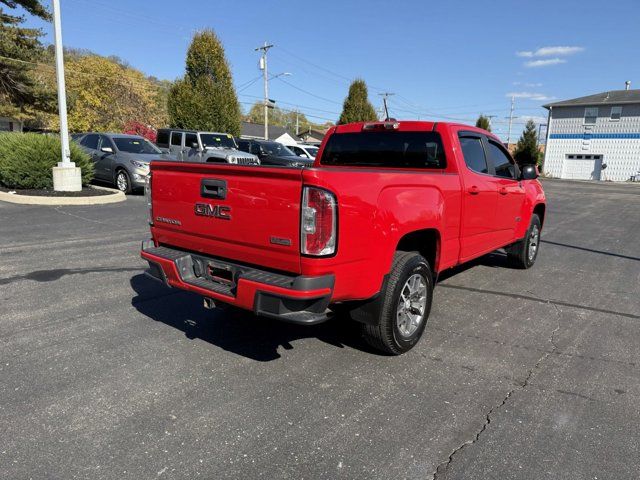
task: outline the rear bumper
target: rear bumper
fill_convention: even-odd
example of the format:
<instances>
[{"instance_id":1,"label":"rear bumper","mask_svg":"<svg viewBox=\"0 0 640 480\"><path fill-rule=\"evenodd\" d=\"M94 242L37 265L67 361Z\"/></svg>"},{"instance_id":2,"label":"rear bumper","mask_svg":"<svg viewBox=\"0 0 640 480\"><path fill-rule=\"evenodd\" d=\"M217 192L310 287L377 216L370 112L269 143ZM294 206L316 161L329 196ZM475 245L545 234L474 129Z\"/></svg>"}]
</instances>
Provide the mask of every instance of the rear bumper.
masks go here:
<instances>
[{"instance_id":1,"label":"rear bumper","mask_svg":"<svg viewBox=\"0 0 640 480\"><path fill-rule=\"evenodd\" d=\"M206 297L252 311L258 315L269 317L300 324L313 324L322 322L329 318L328 306L331 300L334 283L334 275L327 275L314 277L285 275L182 250L161 246L156 248L151 240L142 244L141 256L149 262L149 268L144 274L169 286L197 293Z\"/></svg>"}]
</instances>

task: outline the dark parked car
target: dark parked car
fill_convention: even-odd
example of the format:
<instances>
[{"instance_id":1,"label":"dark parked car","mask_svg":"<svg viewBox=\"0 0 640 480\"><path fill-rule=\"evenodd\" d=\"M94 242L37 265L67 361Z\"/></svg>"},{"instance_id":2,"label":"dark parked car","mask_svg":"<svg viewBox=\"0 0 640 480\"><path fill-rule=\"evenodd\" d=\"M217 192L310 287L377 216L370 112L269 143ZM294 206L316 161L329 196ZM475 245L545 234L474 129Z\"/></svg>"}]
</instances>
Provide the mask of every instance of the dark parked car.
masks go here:
<instances>
[{"instance_id":1,"label":"dark parked car","mask_svg":"<svg viewBox=\"0 0 640 480\"><path fill-rule=\"evenodd\" d=\"M71 138L76 142L91 156L95 166L94 179L108 182L115 185L121 191L128 193L135 189L140 189L144 188L149 170L149 163L153 160L163 159L168 160L174 160L173 156L163 153L154 145L143 137L135 135L104 133L85 133Z\"/></svg>"},{"instance_id":2,"label":"dark parked car","mask_svg":"<svg viewBox=\"0 0 640 480\"><path fill-rule=\"evenodd\" d=\"M237 139L238 148L242 151L254 154L260 159L261 165L271 165L297 167L312 166L313 160L302 158L297 155L284 145L277 142L272 141L248 139Z\"/></svg>"}]
</instances>

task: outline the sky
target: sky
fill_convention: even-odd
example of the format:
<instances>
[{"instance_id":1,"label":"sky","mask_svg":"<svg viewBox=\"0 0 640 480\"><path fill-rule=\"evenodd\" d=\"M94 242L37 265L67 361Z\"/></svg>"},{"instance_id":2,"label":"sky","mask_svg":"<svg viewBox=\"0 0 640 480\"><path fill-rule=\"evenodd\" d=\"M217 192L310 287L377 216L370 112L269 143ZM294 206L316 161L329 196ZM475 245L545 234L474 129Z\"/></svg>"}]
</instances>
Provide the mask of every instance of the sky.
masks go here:
<instances>
[{"instance_id":1,"label":"sky","mask_svg":"<svg viewBox=\"0 0 640 480\"><path fill-rule=\"evenodd\" d=\"M274 45L267 56L270 74L291 73L269 81L270 97L282 108L303 111L312 122L337 121L351 79L363 78L369 86L369 98L377 109L383 104L380 93L389 92L389 115L398 119L423 119L474 123L479 114L492 115L492 129L506 142L511 99L515 97L512 141L518 137L527 118L546 124L547 111L540 106L551 101L573 98L609 90L623 89L625 80L632 80L632 88L640 88L640 0L582 1L459 0L439 1L325 0L321 2L250 0L146 0L61 0L64 46L87 49L105 56L116 55L144 73L171 81L183 75L185 55L194 32L211 27L223 42L244 111L264 95L256 48L266 41ZM44 29L46 43L52 42L52 24L29 20L29 24Z\"/></svg>"}]
</instances>

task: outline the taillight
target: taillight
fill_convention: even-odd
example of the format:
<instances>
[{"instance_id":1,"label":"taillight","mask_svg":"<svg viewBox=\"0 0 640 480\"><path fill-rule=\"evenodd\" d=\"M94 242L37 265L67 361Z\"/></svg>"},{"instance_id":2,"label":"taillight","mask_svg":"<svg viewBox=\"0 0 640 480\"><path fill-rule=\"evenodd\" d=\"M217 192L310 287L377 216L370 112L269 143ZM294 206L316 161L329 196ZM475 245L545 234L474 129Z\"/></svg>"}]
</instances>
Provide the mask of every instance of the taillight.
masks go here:
<instances>
[{"instance_id":1,"label":"taillight","mask_svg":"<svg viewBox=\"0 0 640 480\"><path fill-rule=\"evenodd\" d=\"M306 255L323 256L334 254L336 249L337 209L335 196L331 193L322 189L311 187L304 187L301 215L301 253Z\"/></svg>"},{"instance_id":2,"label":"taillight","mask_svg":"<svg viewBox=\"0 0 640 480\"><path fill-rule=\"evenodd\" d=\"M146 179L144 190L148 208L149 222L150 225L153 225L153 215L152 204L151 187L152 177L150 172Z\"/></svg>"}]
</instances>

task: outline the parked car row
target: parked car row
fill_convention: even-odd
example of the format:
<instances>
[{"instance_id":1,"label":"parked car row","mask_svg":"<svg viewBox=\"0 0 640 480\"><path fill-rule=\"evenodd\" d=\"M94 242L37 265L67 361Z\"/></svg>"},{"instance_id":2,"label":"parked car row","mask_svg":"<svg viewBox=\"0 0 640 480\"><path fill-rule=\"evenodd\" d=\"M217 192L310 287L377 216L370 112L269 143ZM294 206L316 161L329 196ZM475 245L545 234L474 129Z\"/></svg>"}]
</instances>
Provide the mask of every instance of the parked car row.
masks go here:
<instances>
[{"instance_id":1,"label":"parked car row","mask_svg":"<svg viewBox=\"0 0 640 480\"><path fill-rule=\"evenodd\" d=\"M220 163L254 166L260 165L283 166L298 168L312 165L318 150L316 146L302 145L287 147L275 141L238 139L227 133L177 129L158 129L156 145L143 137L136 135L91 132L71 135L72 140L79 144L91 157L95 165L95 179L110 183L125 193L143 189L149 172L149 165L152 160L162 160L191 162Z\"/></svg>"}]
</instances>

